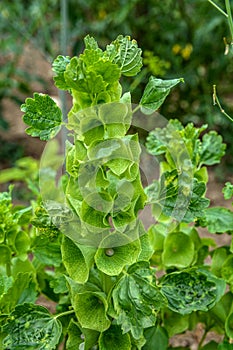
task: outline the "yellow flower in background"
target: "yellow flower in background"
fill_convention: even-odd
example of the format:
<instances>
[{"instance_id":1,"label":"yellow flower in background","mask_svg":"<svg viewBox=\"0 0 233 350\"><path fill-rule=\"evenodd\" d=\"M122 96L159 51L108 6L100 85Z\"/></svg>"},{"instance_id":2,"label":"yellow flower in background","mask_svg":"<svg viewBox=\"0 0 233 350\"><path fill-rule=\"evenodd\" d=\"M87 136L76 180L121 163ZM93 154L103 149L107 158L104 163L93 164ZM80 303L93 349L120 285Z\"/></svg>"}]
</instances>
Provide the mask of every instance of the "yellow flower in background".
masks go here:
<instances>
[{"instance_id":1,"label":"yellow flower in background","mask_svg":"<svg viewBox=\"0 0 233 350\"><path fill-rule=\"evenodd\" d=\"M175 44L172 48L172 52L176 55L180 52L182 48L181 47L179 44Z\"/></svg>"},{"instance_id":2,"label":"yellow flower in background","mask_svg":"<svg viewBox=\"0 0 233 350\"><path fill-rule=\"evenodd\" d=\"M191 54L193 50L193 46L191 44L187 44L181 51L181 54L184 59L187 60L189 59Z\"/></svg>"},{"instance_id":3,"label":"yellow flower in background","mask_svg":"<svg viewBox=\"0 0 233 350\"><path fill-rule=\"evenodd\" d=\"M98 13L99 20L100 19L104 19L105 18L107 14L105 10L104 9L100 9Z\"/></svg>"}]
</instances>

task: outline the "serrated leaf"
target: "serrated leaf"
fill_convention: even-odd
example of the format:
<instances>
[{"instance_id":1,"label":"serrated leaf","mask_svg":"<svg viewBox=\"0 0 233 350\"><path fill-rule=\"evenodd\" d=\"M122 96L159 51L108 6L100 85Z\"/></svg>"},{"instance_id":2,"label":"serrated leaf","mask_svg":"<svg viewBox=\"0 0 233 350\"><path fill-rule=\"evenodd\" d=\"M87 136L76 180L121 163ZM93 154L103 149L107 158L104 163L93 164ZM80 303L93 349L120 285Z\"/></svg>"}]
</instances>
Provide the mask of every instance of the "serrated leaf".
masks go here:
<instances>
[{"instance_id":1,"label":"serrated leaf","mask_svg":"<svg viewBox=\"0 0 233 350\"><path fill-rule=\"evenodd\" d=\"M24 121L30 127L25 130L28 134L34 137L38 137L42 140L48 140L55 136L59 131L61 127L62 119L62 113L60 109L53 100L52 98L44 94L34 93L34 98L27 98L25 102L21 107L21 111L26 113L22 116Z\"/></svg>"},{"instance_id":2,"label":"serrated leaf","mask_svg":"<svg viewBox=\"0 0 233 350\"><path fill-rule=\"evenodd\" d=\"M50 266L59 266L62 262L60 244L60 242L54 241L53 241L48 237L44 235L45 236L37 236L34 241L33 243L32 250L35 256L42 264Z\"/></svg>"},{"instance_id":3,"label":"serrated leaf","mask_svg":"<svg viewBox=\"0 0 233 350\"><path fill-rule=\"evenodd\" d=\"M88 34L84 39L84 42L86 49L92 49L96 50L98 49L100 50L98 46L98 44L96 40Z\"/></svg>"},{"instance_id":4,"label":"serrated leaf","mask_svg":"<svg viewBox=\"0 0 233 350\"><path fill-rule=\"evenodd\" d=\"M152 76L151 76L148 83L145 88L143 95L139 103L141 107L142 112L146 114L151 114L159 108L163 103L166 98L170 92L171 88L177 85L179 83L184 81L181 77L180 79L164 80L158 79Z\"/></svg>"},{"instance_id":5,"label":"serrated leaf","mask_svg":"<svg viewBox=\"0 0 233 350\"><path fill-rule=\"evenodd\" d=\"M155 325L157 312L166 305L166 300L157 288L153 270L149 268L149 264L146 262L139 262L129 267L127 273L119 279L112 292L112 299L115 312L115 317L118 325L121 325L124 334L130 331L135 339L140 339L143 335L143 329L150 327Z\"/></svg>"},{"instance_id":6,"label":"serrated leaf","mask_svg":"<svg viewBox=\"0 0 233 350\"><path fill-rule=\"evenodd\" d=\"M87 282L89 275L89 270L93 261L93 259L95 252L95 248L78 245L70 239L64 235L64 237L61 248L62 256L62 260L65 267L70 277L75 281L79 283L83 283Z\"/></svg>"},{"instance_id":7,"label":"serrated leaf","mask_svg":"<svg viewBox=\"0 0 233 350\"><path fill-rule=\"evenodd\" d=\"M138 48L137 42L134 40L131 41L129 36L125 36L119 35L116 40L114 40L111 44L107 46L106 50L107 54L112 61L118 65L121 70L121 74L127 76L133 76L137 74L141 69L142 65L142 61L141 54L142 52L140 48Z\"/></svg>"},{"instance_id":8,"label":"serrated leaf","mask_svg":"<svg viewBox=\"0 0 233 350\"><path fill-rule=\"evenodd\" d=\"M12 350L19 349L34 349L39 350L54 349L58 343L62 332L62 327L60 321L52 317L47 309L41 306L28 303L16 306L15 310L11 313L8 322L3 327L3 331L8 335L4 338L3 343L6 349Z\"/></svg>"},{"instance_id":9,"label":"serrated leaf","mask_svg":"<svg viewBox=\"0 0 233 350\"><path fill-rule=\"evenodd\" d=\"M221 135L218 135L216 131L210 131L210 132L204 135L201 143L200 152L200 161L199 161L201 165L205 164L206 165L211 165L220 163L221 159L224 155L225 154L226 144L223 144L222 141L223 140Z\"/></svg>"},{"instance_id":10,"label":"serrated leaf","mask_svg":"<svg viewBox=\"0 0 233 350\"><path fill-rule=\"evenodd\" d=\"M186 177L189 173L178 174L177 169L172 170L174 171L167 171L163 173L159 181L155 181L145 189L147 195L150 202L155 204L154 212L160 219L163 213L167 218L172 217L179 221L188 222L193 222L197 218L205 215L205 210L209 205L209 199L205 198L204 196L206 189L205 183L189 177L187 182Z\"/></svg>"},{"instance_id":11,"label":"serrated leaf","mask_svg":"<svg viewBox=\"0 0 233 350\"><path fill-rule=\"evenodd\" d=\"M54 80L56 87L63 90L67 90L70 88L68 84L66 82L64 77L64 73L68 64L70 63L70 57L68 56L64 56L60 55L53 61L52 65L52 69L56 74L56 76L54 76Z\"/></svg>"},{"instance_id":12,"label":"serrated leaf","mask_svg":"<svg viewBox=\"0 0 233 350\"><path fill-rule=\"evenodd\" d=\"M205 212L204 216L200 221L200 225L208 228L209 233L220 233L229 232L229 233L233 232L233 212L230 210L226 208L222 207L212 207L214 208L209 208L205 210Z\"/></svg>"},{"instance_id":13,"label":"serrated leaf","mask_svg":"<svg viewBox=\"0 0 233 350\"><path fill-rule=\"evenodd\" d=\"M0 309L2 313L8 313L12 311L16 305L26 302L35 302L37 295L37 287L35 281L35 277L33 273L29 272L19 272L12 283L9 285L8 283L7 289L0 299Z\"/></svg>"},{"instance_id":14,"label":"serrated leaf","mask_svg":"<svg viewBox=\"0 0 233 350\"><path fill-rule=\"evenodd\" d=\"M224 197L227 201L227 199L231 199L233 196L233 186L230 182L226 182L224 187L222 191L224 195Z\"/></svg>"},{"instance_id":15,"label":"serrated leaf","mask_svg":"<svg viewBox=\"0 0 233 350\"><path fill-rule=\"evenodd\" d=\"M112 326L100 335L99 342L99 349L102 350L110 350L108 349L115 350L130 350L131 348L131 343L129 334L122 334L121 328L119 326L113 325Z\"/></svg>"},{"instance_id":16,"label":"serrated leaf","mask_svg":"<svg viewBox=\"0 0 233 350\"><path fill-rule=\"evenodd\" d=\"M225 292L226 285L224 281L218 278L206 270L195 268L191 268L180 272L176 272L165 275L162 279L160 284L162 293L168 298L168 307L172 310L181 314L185 315L198 310L203 311L207 311L213 307L218 302Z\"/></svg>"}]
</instances>

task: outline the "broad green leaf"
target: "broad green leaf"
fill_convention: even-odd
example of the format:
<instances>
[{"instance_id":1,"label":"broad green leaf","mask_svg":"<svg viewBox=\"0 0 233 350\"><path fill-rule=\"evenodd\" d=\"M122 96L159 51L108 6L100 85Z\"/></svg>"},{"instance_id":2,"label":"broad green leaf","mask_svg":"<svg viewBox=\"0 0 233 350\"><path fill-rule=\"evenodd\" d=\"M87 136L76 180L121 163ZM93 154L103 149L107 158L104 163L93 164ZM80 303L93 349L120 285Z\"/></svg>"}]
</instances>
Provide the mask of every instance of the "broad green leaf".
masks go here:
<instances>
[{"instance_id":1,"label":"broad green leaf","mask_svg":"<svg viewBox=\"0 0 233 350\"><path fill-rule=\"evenodd\" d=\"M233 344L230 343L226 340L223 341L223 342L219 344L217 350L233 350Z\"/></svg>"},{"instance_id":2,"label":"broad green leaf","mask_svg":"<svg viewBox=\"0 0 233 350\"><path fill-rule=\"evenodd\" d=\"M3 274L0 274L0 299L1 301L1 297L5 294L6 294L9 289L13 284L13 278Z\"/></svg>"},{"instance_id":3,"label":"broad green leaf","mask_svg":"<svg viewBox=\"0 0 233 350\"><path fill-rule=\"evenodd\" d=\"M3 331L7 333L7 335L3 341L5 348L10 350L21 349L36 349L38 350L55 349L59 341L62 331L62 327L60 321L50 315L49 311L44 307L37 305L26 303L25 304L16 306L15 310L11 313L8 322L3 327Z\"/></svg>"},{"instance_id":4,"label":"broad green leaf","mask_svg":"<svg viewBox=\"0 0 233 350\"><path fill-rule=\"evenodd\" d=\"M102 332L109 328L111 323L106 314L108 306L104 293L100 292L85 292L81 293L78 293L73 296L73 301L72 301L75 312L79 322L81 324L82 328L86 328L100 332Z\"/></svg>"},{"instance_id":5,"label":"broad green leaf","mask_svg":"<svg viewBox=\"0 0 233 350\"><path fill-rule=\"evenodd\" d=\"M30 244L31 244L29 235L24 231L19 231L15 239L15 247L18 255L20 259L24 261L26 260L28 256L27 254L30 248Z\"/></svg>"},{"instance_id":6,"label":"broad green leaf","mask_svg":"<svg viewBox=\"0 0 233 350\"><path fill-rule=\"evenodd\" d=\"M111 61L117 64L121 70L121 74L127 76L133 76L137 74L141 70L142 64L142 59L141 55L142 51L138 46L136 40L130 40L130 37L128 36L123 37L122 35L119 35L116 40L114 40L111 44L106 47L106 52Z\"/></svg>"},{"instance_id":7,"label":"broad green leaf","mask_svg":"<svg viewBox=\"0 0 233 350\"><path fill-rule=\"evenodd\" d=\"M110 350L108 349L115 350L131 350L131 343L129 334L122 334L121 328L119 326L113 325L112 326L100 335L99 342L99 349L102 350Z\"/></svg>"},{"instance_id":8,"label":"broad green leaf","mask_svg":"<svg viewBox=\"0 0 233 350\"><path fill-rule=\"evenodd\" d=\"M204 135L202 141L200 149L200 165L206 164L207 165L211 165L220 163L221 159L224 155L225 154L226 144L222 144L222 136L218 135L216 131L210 131L210 132Z\"/></svg>"},{"instance_id":9,"label":"broad green leaf","mask_svg":"<svg viewBox=\"0 0 233 350\"><path fill-rule=\"evenodd\" d=\"M226 208L222 207L212 207L214 208L209 208L205 210L205 216L200 221L200 225L208 228L209 233L222 233L229 232L229 233L233 232L233 212L230 210Z\"/></svg>"},{"instance_id":10,"label":"broad green leaf","mask_svg":"<svg viewBox=\"0 0 233 350\"><path fill-rule=\"evenodd\" d=\"M11 258L11 251L9 247L7 245L1 244L0 247L0 265L4 265L3 266L7 264L10 264Z\"/></svg>"},{"instance_id":11,"label":"broad green leaf","mask_svg":"<svg viewBox=\"0 0 233 350\"><path fill-rule=\"evenodd\" d=\"M32 250L34 255L42 264L50 266L59 266L62 262L60 243L59 241L53 240L48 236L43 236L41 235L36 237L33 243ZM49 228L48 231L49 233Z\"/></svg>"},{"instance_id":12,"label":"broad green leaf","mask_svg":"<svg viewBox=\"0 0 233 350\"><path fill-rule=\"evenodd\" d=\"M164 80L158 79L152 76L151 76L148 83L145 88L143 95L139 103L141 107L142 112L146 114L151 114L155 111L159 109L170 92L171 88L172 88L178 84L179 83L184 81L181 77L180 79Z\"/></svg>"},{"instance_id":13,"label":"broad green leaf","mask_svg":"<svg viewBox=\"0 0 233 350\"><path fill-rule=\"evenodd\" d=\"M66 349L69 350L76 350L80 347L78 346L83 343L82 331L81 331L80 327L77 322L75 322L72 318L67 329L68 338L66 342Z\"/></svg>"},{"instance_id":14,"label":"broad green leaf","mask_svg":"<svg viewBox=\"0 0 233 350\"><path fill-rule=\"evenodd\" d=\"M169 338L177 334L183 333L185 331L189 328L189 315L182 315L176 312L174 312L168 309L166 309L164 313L164 326L169 336Z\"/></svg>"},{"instance_id":15,"label":"broad green leaf","mask_svg":"<svg viewBox=\"0 0 233 350\"><path fill-rule=\"evenodd\" d=\"M231 199L233 196L233 185L229 182L227 182L226 181L225 186L222 191L224 195L224 197L227 201L227 199Z\"/></svg>"},{"instance_id":16,"label":"broad green leaf","mask_svg":"<svg viewBox=\"0 0 233 350\"><path fill-rule=\"evenodd\" d=\"M8 288L5 292L0 299L0 306L1 312L9 313L14 309L16 305L26 302L32 303L35 302L37 295L37 287L34 274L29 272L20 272L15 278L11 285L8 284Z\"/></svg>"},{"instance_id":17,"label":"broad green leaf","mask_svg":"<svg viewBox=\"0 0 233 350\"><path fill-rule=\"evenodd\" d=\"M62 256L62 260L67 272L71 278L75 281L79 283L83 283L87 282L89 274L89 270L93 261L93 257L95 253L95 248L79 245L78 245L70 239L68 237L64 236L61 248Z\"/></svg>"},{"instance_id":18,"label":"broad green leaf","mask_svg":"<svg viewBox=\"0 0 233 350\"><path fill-rule=\"evenodd\" d=\"M70 63L70 58L69 56L65 56L59 55L53 62L52 66L52 70L55 72L56 76L54 76L54 80L55 84L56 87L63 90L67 90L70 88L67 84L64 77L64 73L68 64Z\"/></svg>"},{"instance_id":19,"label":"broad green leaf","mask_svg":"<svg viewBox=\"0 0 233 350\"><path fill-rule=\"evenodd\" d=\"M143 233L143 231L142 229L140 233L139 231L140 239L141 250L139 255L137 259L139 261L149 261L151 258L154 252L154 250L152 246L147 232Z\"/></svg>"},{"instance_id":20,"label":"broad green leaf","mask_svg":"<svg viewBox=\"0 0 233 350\"><path fill-rule=\"evenodd\" d=\"M217 277L221 277L221 271L223 264L226 260L228 256L228 252L226 248L224 247L220 247L216 249L215 249L212 256L211 267L211 272L215 274Z\"/></svg>"},{"instance_id":21,"label":"broad green leaf","mask_svg":"<svg viewBox=\"0 0 233 350\"><path fill-rule=\"evenodd\" d=\"M211 341L207 343L207 344L202 347L202 350L218 350L218 343L214 342L216 341L211 340Z\"/></svg>"},{"instance_id":22,"label":"broad green leaf","mask_svg":"<svg viewBox=\"0 0 233 350\"><path fill-rule=\"evenodd\" d=\"M154 204L152 209L155 214L157 219L160 220L164 214L167 218L172 217L179 221L188 222L192 222L198 218L204 216L205 212L203 211L209 206L209 200L204 197L206 189L205 183L198 181L195 179L190 178L186 182L186 175L190 175L184 173L180 176L175 168L173 171L169 171L163 173L159 181L155 181L145 189L147 195L150 202ZM188 182L192 180L192 183Z\"/></svg>"},{"instance_id":23,"label":"broad green leaf","mask_svg":"<svg viewBox=\"0 0 233 350\"><path fill-rule=\"evenodd\" d=\"M230 292L228 292L224 294L224 295L221 299L210 311L210 315L216 319L218 323L221 323L224 327L227 318L229 314L229 310L231 310L233 298L232 300L232 293Z\"/></svg>"},{"instance_id":24,"label":"broad green leaf","mask_svg":"<svg viewBox=\"0 0 233 350\"><path fill-rule=\"evenodd\" d=\"M38 137L42 140L48 140L54 137L59 131L61 126L62 120L62 113L60 109L53 100L52 98L44 94L34 93L34 98L27 98L25 102L21 107L22 112L24 112L23 119L25 123L30 127L26 129L26 133L34 137Z\"/></svg>"},{"instance_id":25,"label":"broad green leaf","mask_svg":"<svg viewBox=\"0 0 233 350\"><path fill-rule=\"evenodd\" d=\"M168 267L186 268L186 267L190 266L193 261L194 257L195 249L194 244L192 240L186 233L180 232L171 232L166 238L164 242L164 250L162 256L162 261L165 266Z\"/></svg>"},{"instance_id":26,"label":"broad green leaf","mask_svg":"<svg viewBox=\"0 0 233 350\"><path fill-rule=\"evenodd\" d=\"M95 262L99 270L103 272L108 275L112 276L119 275L123 269L126 265L130 265L136 262L138 256L140 252L140 244L139 240L131 242L126 235L122 234L118 232L114 232L104 238L100 245L96 253L95 258Z\"/></svg>"},{"instance_id":27,"label":"broad green leaf","mask_svg":"<svg viewBox=\"0 0 233 350\"><path fill-rule=\"evenodd\" d=\"M226 333L229 338L233 338L233 312L231 312L228 316L226 320L225 327Z\"/></svg>"},{"instance_id":28,"label":"broad green leaf","mask_svg":"<svg viewBox=\"0 0 233 350\"><path fill-rule=\"evenodd\" d=\"M187 269L180 272L175 272L165 275L162 279L160 284L162 293L168 298L168 306L170 309L183 315L188 314L194 311L207 311L217 303L224 294L226 285L224 281L218 278L206 270L195 268Z\"/></svg>"},{"instance_id":29,"label":"broad green leaf","mask_svg":"<svg viewBox=\"0 0 233 350\"><path fill-rule=\"evenodd\" d=\"M143 329L154 326L157 318L157 312L166 305L166 299L160 292L156 284L154 273L147 262L139 262L129 267L127 274L124 274L118 281L112 291L112 297L114 312L114 316L118 325L120 325L124 334L130 331L135 339L140 339L143 335Z\"/></svg>"},{"instance_id":30,"label":"broad green leaf","mask_svg":"<svg viewBox=\"0 0 233 350\"><path fill-rule=\"evenodd\" d=\"M144 345L142 349L145 350L157 349L162 350L167 350L168 344L168 335L166 329L160 326L155 326L145 330L144 335L146 340L146 344Z\"/></svg>"},{"instance_id":31,"label":"broad green leaf","mask_svg":"<svg viewBox=\"0 0 233 350\"><path fill-rule=\"evenodd\" d=\"M230 254L225 260L222 265L221 270L221 276L226 282L230 284L230 288L232 292L233 290L233 254Z\"/></svg>"}]
</instances>

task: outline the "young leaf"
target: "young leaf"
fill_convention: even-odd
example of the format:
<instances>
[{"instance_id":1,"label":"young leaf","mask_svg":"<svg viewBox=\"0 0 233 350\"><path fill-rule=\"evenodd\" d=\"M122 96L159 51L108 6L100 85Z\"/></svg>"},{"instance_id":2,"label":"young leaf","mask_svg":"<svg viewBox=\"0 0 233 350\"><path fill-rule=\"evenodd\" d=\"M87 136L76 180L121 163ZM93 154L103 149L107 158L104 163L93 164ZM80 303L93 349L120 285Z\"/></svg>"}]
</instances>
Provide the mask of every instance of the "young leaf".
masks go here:
<instances>
[{"instance_id":1,"label":"young leaf","mask_svg":"<svg viewBox=\"0 0 233 350\"><path fill-rule=\"evenodd\" d=\"M70 63L70 58L69 56L65 56L59 55L54 61L52 65L52 69L56 74L56 76L54 76L54 80L56 87L63 90L67 90L70 88L67 84L64 77L64 73L68 64Z\"/></svg>"},{"instance_id":2,"label":"young leaf","mask_svg":"<svg viewBox=\"0 0 233 350\"><path fill-rule=\"evenodd\" d=\"M224 281L216 277L205 269L190 268L192 269L187 269L180 272L174 272L164 276L161 281L161 290L168 300L168 306L170 309L183 315L199 310L202 311L207 311L217 303L224 294L226 285Z\"/></svg>"},{"instance_id":3,"label":"young leaf","mask_svg":"<svg viewBox=\"0 0 233 350\"><path fill-rule=\"evenodd\" d=\"M205 210L204 217L200 219L200 220L199 224L202 226L207 227L210 233L220 233L229 232L229 233L233 232L233 212L230 210L226 208L222 207L212 207L214 208L209 208Z\"/></svg>"},{"instance_id":4,"label":"young leaf","mask_svg":"<svg viewBox=\"0 0 233 350\"><path fill-rule=\"evenodd\" d=\"M3 343L5 349L13 350L14 349L28 349L26 348L42 350L50 349L54 349L58 343L62 332L62 327L60 321L52 317L47 309L41 306L28 303L24 303L26 304L16 306L15 310L11 313L8 321L3 327L3 332L7 333L7 336L4 338Z\"/></svg>"},{"instance_id":5,"label":"young leaf","mask_svg":"<svg viewBox=\"0 0 233 350\"><path fill-rule=\"evenodd\" d=\"M115 350L130 350L131 348L131 343L129 334L122 334L121 328L119 326L113 325L112 326L100 335L99 342L99 349L102 350L110 350L108 349Z\"/></svg>"},{"instance_id":6,"label":"young leaf","mask_svg":"<svg viewBox=\"0 0 233 350\"><path fill-rule=\"evenodd\" d=\"M118 325L121 325L124 334L130 331L135 339L140 339L143 335L143 329L154 326L157 318L156 315L159 310L166 305L166 299L160 292L156 284L153 270L149 268L149 264L146 262L139 262L129 267L127 272L117 283L112 292L113 305L115 312L115 317Z\"/></svg>"},{"instance_id":7,"label":"young leaf","mask_svg":"<svg viewBox=\"0 0 233 350\"><path fill-rule=\"evenodd\" d=\"M141 107L141 111L145 114L151 114L159 108L163 103L166 98L170 92L171 88L177 85L179 83L184 81L181 77L180 79L164 80L158 79L152 76L151 76L148 83L145 88L143 95L139 103Z\"/></svg>"},{"instance_id":8,"label":"young leaf","mask_svg":"<svg viewBox=\"0 0 233 350\"><path fill-rule=\"evenodd\" d=\"M44 94L34 93L34 98L27 98L25 102L21 107L21 111L26 113L22 116L24 121L30 127L26 129L26 133L34 137L38 137L42 140L48 140L54 137L59 131L61 127L62 119L62 113L60 109L53 100L52 98Z\"/></svg>"},{"instance_id":9,"label":"young leaf","mask_svg":"<svg viewBox=\"0 0 233 350\"><path fill-rule=\"evenodd\" d=\"M141 70L142 64L142 60L141 56L142 50L138 46L136 41L134 40L131 41L129 36L125 36L119 35L116 40L111 43L111 44L107 46L106 51L107 55L109 56L110 60L118 65L121 70L121 74L127 76L133 76L137 74Z\"/></svg>"},{"instance_id":10,"label":"young leaf","mask_svg":"<svg viewBox=\"0 0 233 350\"><path fill-rule=\"evenodd\" d=\"M216 131L210 131L210 132L204 135L202 141L200 149L200 159L199 161L201 165L206 164L204 165L209 165L218 164L225 153L226 146L227 145L222 143L222 136L218 135Z\"/></svg>"},{"instance_id":11,"label":"young leaf","mask_svg":"<svg viewBox=\"0 0 233 350\"><path fill-rule=\"evenodd\" d=\"M222 191L224 195L224 197L227 201L227 199L231 199L233 196L233 185L229 182L227 182L226 181L225 186Z\"/></svg>"}]
</instances>

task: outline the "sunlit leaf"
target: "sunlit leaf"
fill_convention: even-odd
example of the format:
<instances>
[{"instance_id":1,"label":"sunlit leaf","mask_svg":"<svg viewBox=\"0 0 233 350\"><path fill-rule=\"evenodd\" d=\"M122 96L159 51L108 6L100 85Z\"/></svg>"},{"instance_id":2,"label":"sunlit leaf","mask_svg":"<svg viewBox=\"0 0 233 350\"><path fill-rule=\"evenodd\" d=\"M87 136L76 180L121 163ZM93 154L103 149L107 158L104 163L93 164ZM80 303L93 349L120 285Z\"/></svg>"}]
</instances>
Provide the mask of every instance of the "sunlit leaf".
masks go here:
<instances>
[{"instance_id":1,"label":"sunlit leaf","mask_svg":"<svg viewBox=\"0 0 233 350\"><path fill-rule=\"evenodd\" d=\"M7 324L4 325L3 330L5 332L8 334L3 341L5 349L13 350L14 349L37 349L39 350L54 349L58 343L62 332L62 327L60 321L52 317L47 309L41 306L27 303L28 304L18 305L15 309L11 314Z\"/></svg>"},{"instance_id":2,"label":"sunlit leaf","mask_svg":"<svg viewBox=\"0 0 233 350\"><path fill-rule=\"evenodd\" d=\"M148 83L145 88L143 95L139 103L141 107L142 112L146 114L151 114L159 108L163 103L166 98L170 92L171 88L177 85L179 83L184 81L181 77L180 79L164 80L158 79L152 76L151 76Z\"/></svg>"},{"instance_id":3,"label":"sunlit leaf","mask_svg":"<svg viewBox=\"0 0 233 350\"><path fill-rule=\"evenodd\" d=\"M24 112L23 119L25 123L30 126L25 130L28 134L34 137L38 137L42 140L48 140L55 136L59 131L61 126L62 120L62 113L60 109L53 100L52 98L44 94L34 93L34 98L27 98L25 102L21 107L22 112Z\"/></svg>"},{"instance_id":4,"label":"sunlit leaf","mask_svg":"<svg viewBox=\"0 0 233 350\"><path fill-rule=\"evenodd\" d=\"M161 290L168 300L168 305L170 309L183 315L199 310L202 311L207 311L215 305L224 294L226 285L224 281L218 278L206 270L193 268L177 272L171 273L164 276L161 281Z\"/></svg>"}]
</instances>

